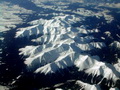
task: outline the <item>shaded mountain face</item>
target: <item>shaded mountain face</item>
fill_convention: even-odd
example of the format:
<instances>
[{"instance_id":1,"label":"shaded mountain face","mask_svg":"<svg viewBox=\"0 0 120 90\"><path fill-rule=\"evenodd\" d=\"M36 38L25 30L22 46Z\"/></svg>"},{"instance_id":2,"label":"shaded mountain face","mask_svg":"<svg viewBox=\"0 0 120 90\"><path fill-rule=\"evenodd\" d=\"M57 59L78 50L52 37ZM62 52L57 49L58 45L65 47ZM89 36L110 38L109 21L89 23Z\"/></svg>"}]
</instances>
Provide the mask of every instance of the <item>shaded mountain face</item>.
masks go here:
<instances>
[{"instance_id":1,"label":"shaded mountain face","mask_svg":"<svg viewBox=\"0 0 120 90\"><path fill-rule=\"evenodd\" d=\"M117 3L113 3L113 1L107 0L106 2L102 0L101 1L97 0L88 0L90 1L84 0L85 1L80 0L80 2L76 1L69 0L65 1L48 0L44 1L38 0L32 0L20 1L12 0L8 2L4 0L0 5L4 6L1 11L3 14L0 20L2 20L2 26L0 34L1 35L0 56L0 72L1 70L0 76L1 76L0 80L0 84L3 85L9 86L10 89L15 90L27 89L31 90L48 89L61 89L65 90L69 89L76 90L81 89L90 90L107 90L116 89L120 88L119 86L120 82L120 71L119 67L120 61L120 48L120 22L119 24L120 19L119 17L120 13L119 8L119 4L116 0ZM92 2L96 3L101 2L97 5L90 3ZM10 26L8 26L8 21L9 23ZM109 2L109 4L105 3ZM3 86L0 87L3 88Z\"/></svg>"}]
</instances>

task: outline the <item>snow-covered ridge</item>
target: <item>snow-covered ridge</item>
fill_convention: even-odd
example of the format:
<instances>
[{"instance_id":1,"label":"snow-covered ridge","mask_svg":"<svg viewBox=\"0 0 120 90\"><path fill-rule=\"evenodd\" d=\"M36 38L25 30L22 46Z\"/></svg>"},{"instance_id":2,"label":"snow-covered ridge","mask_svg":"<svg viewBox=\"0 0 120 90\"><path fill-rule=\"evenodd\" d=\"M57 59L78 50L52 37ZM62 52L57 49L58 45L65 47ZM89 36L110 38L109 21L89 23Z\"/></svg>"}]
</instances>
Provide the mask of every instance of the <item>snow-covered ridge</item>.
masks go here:
<instances>
[{"instance_id":1,"label":"snow-covered ridge","mask_svg":"<svg viewBox=\"0 0 120 90\"><path fill-rule=\"evenodd\" d=\"M101 49L107 46L102 42L97 42L93 40L96 39L92 34L99 33L99 31L98 29L88 30L83 25L79 27L76 28L71 26L72 22L73 24L75 20L75 16L71 16L67 15L66 16L62 16L56 17L50 20L44 20L42 19L31 22L32 26L24 28L20 28L16 34L16 38L28 37L29 40L31 35L35 35L35 38L30 41L37 43L37 46L31 45L19 49L21 55L27 56L24 63L28 66L28 69L32 69L35 73L42 73L46 74L50 73L54 73L61 70L71 66L75 66L79 68L80 71L85 70L87 71L85 71L88 75L93 74L93 78L96 74L97 76L101 75L108 80L113 80L114 84L118 79L119 75L120 74L115 71L111 71L113 70L108 67L114 68L113 66L108 64L108 65L100 61L100 58L97 56L92 56L88 53L87 52L92 50ZM109 71L109 74L106 74L107 71ZM42 35L38 37L38 34ZM105 68L105 73L104 71Z\"/></svg>"},{"instance_id":2,"label":"snow-covered ridge","mask_svg":"<svg viewBox=\"0 0 120 90\"><path fill-rule=\"evenodd\" d=\"M19 86L23 90L27 88L34 89L47 87L54 88L52 87L61 81L64 85L56 87L56 90L63 90L67 88L73 89L73 87L78 89L93 90L110 90L108 89L103 89L104 85L112 90L119 90L120 72L120 43L119 39L120 37L119 32L117 32L120 28L118 23L115 22L119 21L117 16L116 16L119 12L119 10L114 8L119 8L120 3L107 2L113 0L101 0L103 1L97 0L26 0L24 3L24 0L2 0L0 4L0 11L1 15L0 20L0 29L1 27L0 36L0 63L2 72L0 74L1 78L1 82L0 84L5 85L11 86L9 87L0 86L0 90L3 89L14 88L12 89L18 90ZM63 80L68 80L67 84ZM11 75L7 75L10 71ZM18 38L20 39L14 39L14 37ZM23 64L27 65L25 68ZM20 28L17 31L16 28ZM16 37L14 34L16 31ZM68 82L72 80L74 82ZM30 26L25 27L29 24ZM115 0L113 1L119 1ZM11 30L12 31L6 31ZM10 47L15 46L16 47Z\"/></svg>"},{"instance_id":3,"label":"snow-covered ridge","mask_svg":"<svg viewBox=\"0 0 120 90\"><path fill-rule=\"evenodd\" d=\"M38 46L27 46L24 48L22 48L20 49L21 53L19 53L30 57L26 58L25 64L26 64L29 66L33 66L39 63L41 65L39 66L45 66L43 65L50 64L50 66L52 62L57 61L69 61L68 63L69 65L71 60L71 65L73 65L75 60L80 57L81 57L81 52L86 51L88 51L97 48L102 49L100 48L105 47L105 44L101 42L93 42L91 41L95 38L93 36L89 36L89 34L94 33L98 33L98 30L84 30L86 29L82 27L78 29L74 28L72 28L70 23L67 23L71 21L71 22L74 21L75 16L62 16L57 18L55 18L51 20L41 20L38 22L45 22L43 23L39 23L36 25L30 27L24 28L21 29L17 32L16 37L26 37L26 35L29 39L29 36L34 35L42 34L42 36L32 40L33 42L37 42L38 44ZM83 36L84 33L87 36ZM63 67L64 68L68 66L67 65ZM39 46L39 43L43 43L41 44ZM56 71L55 69L54 73ZM36 63L37 61L38 63ZM37 70L38 72L38 69Z\"/></svg>"}]
</instances>

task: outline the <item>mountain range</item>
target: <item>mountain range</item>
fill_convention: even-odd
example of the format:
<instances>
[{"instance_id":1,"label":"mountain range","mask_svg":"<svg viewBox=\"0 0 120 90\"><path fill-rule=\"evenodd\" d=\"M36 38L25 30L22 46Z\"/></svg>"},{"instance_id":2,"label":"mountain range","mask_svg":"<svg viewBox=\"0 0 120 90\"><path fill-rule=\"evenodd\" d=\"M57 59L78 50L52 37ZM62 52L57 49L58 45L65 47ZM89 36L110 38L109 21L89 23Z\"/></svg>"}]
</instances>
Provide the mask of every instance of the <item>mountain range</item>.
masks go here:
<instances>
[{"instance_id":1,"label":"mountain range","mask_svg":"<svg viewBox=\"0 0 120 90\"><path fill-rule=\"evenodd\" d=\"M2 14L0 20L1 20L0 43L0 76L1 76L0 81L1 86L0 87L3 90L6 88L12 90L19 90L23 89L30 90L69 90L67 89L76 90L119 90L120 80L120 71L119 67L120 61L120 25L119 21L120 21L119 15L120 13L119 5L120 1L116 0L82 0L78 1L68 0L64 1L50 0L41 1L43 0L17 0L19 1L13 0L9 1L5 0L6 1L1 1L0 6L2 6L2 11L0 11Z\"/></svg>"}]
</instances>

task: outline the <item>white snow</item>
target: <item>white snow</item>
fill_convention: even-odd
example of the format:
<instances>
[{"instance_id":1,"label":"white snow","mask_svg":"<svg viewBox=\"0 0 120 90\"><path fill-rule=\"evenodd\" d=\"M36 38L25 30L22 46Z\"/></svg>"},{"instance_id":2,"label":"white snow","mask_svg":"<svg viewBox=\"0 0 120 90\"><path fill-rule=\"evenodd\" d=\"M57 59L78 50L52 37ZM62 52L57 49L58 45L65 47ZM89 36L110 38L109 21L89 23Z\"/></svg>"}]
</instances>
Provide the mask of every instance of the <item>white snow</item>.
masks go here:
<instances>
[{"instance_id":1,"label":"white snow","mask_svg":"<svg viewBox=\"0 0 120 90\"><path fill-rule=\"evenodd\" d=\"M119 50L120 52L120 42L118 41L114 41L114 42L110 44L111 49Z\"/></svg>"},{"instance_id":2,"label":"white snow","mask_svg":"<svg viewBox=\"0 0 120 90\"><path fill-rule=\"evenodd\" d=\"M45 14L44 11L42 15L41 11L38 15L45 16L53 15L56 16L49 20L45 19L43 19L35 20L27 23L32 25L24 28L19 28L16 34L15 38L22 38L26 37L31 40L31 42L37 43L36 47L35 45L28 45L19 49L20 53L18 54L25 56L25 60L24 62L27 66L28 69L34 68L32 72L39 73L43 73L45 74L54 73L61 70L71 66L76 66L78 69L78 71L86 70L84 71L89 75L97 76L103 76L103 79L97 84L101 83L104 78L108 80L112 80L113 82L113 87L118 79L119 79L120 75L120 71L119 66L120 68L120 64L119 60L118 63L113 66L105 62L101 62L99 57L97 56L91 56L89 52L91 51L95 51L104 47L106 47L105 43L98 41L96 41L96 36L95 38L93 34L98 34L100 31L97 29L87 29L85 25L80 25L80 27L72 27L72 24L76 23L78 21L84 21L86 17L94 17L94 16L99 19L103 16L107 23L111 23L114 19L114 17L110 15L110 11L106 9L98 8L100 7L95 7L95 9L99 11L96 12L91 10L87 10L86 8L76 8L75 10L71 11L68 6L65 5L69 3L67 3L59 2L55 4L60 6L57 6L47 5L42 4L43 0L31 0L34 3L39 7L41 7L45 9L48 9L61 12L61 13L52 13ZM3 32L11 29L16 27L16 25L21 24L25 21L16 14L29 14L34 13L30 10L28 10L17 5L13 5L10 3L5 2L0 4L1 9L0 12L1 13L0 18L1 22L0 23L1 32ZM80 81L76 82L81 85L82 84L84 89L87 90L101 90L99 86L100 85L92 85L84 83ZM110 44L111 50L120 50L120 42L116 41ZM120 3L116 4L115 3L109 4L107 2L106 7L111 7L117 5L116 7L119 7ZM104 34L109 37L111 37L112 32L108 31L107 30ZM77 14L79 16L65 14L68 12L73 13L73 14ZM0 86L0 90L6 90L4 86ZM29 37L33 35L35 35L36 36L32 39ZM109 90L117 90L117 88L112 88ZM18 79L22 76L20 75L15 79ZM3 36L2 38L1 36L0 40L4 40ZM101 38L101 39L106 40L106 38L102 37ZM107 85L110 86L110 84L108 81ZM48 0L54 2L56 0ZM0 53L1 55L2 51L0 48ZM97 6L102 6L102 3ZM117 33L117 37L120 37L118 34ZM83 3L83 0L79 1ZM15 81L11 82L15 84ZM0 63L0 64L4 64L5 63ZM8 70L8 68L5 69Z\"/></svg>"},{"instance_id":3,"label":"white snow","mask_svg":"<svg viewBox=\"0 0 120 90\"><path fill-rule=\"evenodd\" d=\"M98 85L91 85L78 80L77 82L76 80L76 84L80 86L81 87L83 87L79 90L101 90L100 86Z\"/></svg>"},{"instance_id":4,"label":"white snow","mask_svg":"<svg viewBox=\"0 0 120 90\"><path fill-rule=\"evenodd\" d=\"M33 13L32 12L32 10L28 10L19 6L20 5L15 5L9 2L1 1L0 6L0 14L1 12L0 17L0 30L1 28L0 32L2 32L10 30L11 28L15 28L17 26L15 25L22 24L24 22L22 18L18 15L16 14L27 14L25 15Z\"/></svg>"},{"instance_id":5,"label":"white snow","mask_svg":"<svg viewBox=\"0 0 120 90\"><path fill-rule=\"evenodd\" d=\"M99 61L96 63L90 68L85 71L87 73L90 75L91 73L93 76L98 75L96 76L102 75L104 80L105 77L107 80L112 80L113 81L112 85L114 86L116 81L119 79L120 75L111 64L100 62ZM102 81L102 78L101 81L99 83L103 82ZM108 81L108 85L109 87L109 83Z\"/></svg>"},{"instance_id":6,"label":"white snow","mask_svg":"<svg viewBox=\"0 0 120 90\"><path fill-rule=\"evenodd\" d=\"M0 90L10 90L8 87L0 85Z\"/></svg>"},{"instance_id":7,"label":"white snow","mask_svg":"<svg viewBox=\"0 0 120 90\"><path fill-rule=\"evenodd\" d=\"M114 82L113 85L114 86L116 81L118 80L119 75L113 66L108 64L104 62L101 62L99 57L97 56L92 56L88 54L90 53L85 53L92 50L101 49L107 46L102 42L98 42L93 40L96 39L92 34L96 34L100 32L99 31L98 29L94 29L90 30L86 29L84 25L80 26L81 27L74 28L70 25L73 23L74 23L76 17L74 16L64 15L66 16L57 16L52 19L48 20L41 19L30 22L33 26L28 27L19 29L17 33L16 34L16 38L21 38L26 37L30 38L31 35L35 35L36 37L30 41L38 43L37 44L37 46L31 45L29 47L29 45L20 49L19 50L21 55L27 56L24 63L28 66L28 69L34 68L34 72L37 73L42 73L46 74L51 73L55 73L56 71L60 72L60 70L64 69L71 66L75 66L79 68L79 71L86 70L85 72L89 75L92 74L94 78L95 74L96 75L98 76L101 75L108 80L112 80ZM36 36L39 34L41 34L41 36ZM90 88L96 88L96 86L92 87ZM100 83L103 79L99 82Z\"/></svg>"},{"instance_id":8,"label":"white snow","mask_svg":"<svg viewBox=\"0 0 120 90\"><path fill-rule=\"evenodd\" d=\"M29 36L34 35L42 34L43 35L37 38L31 40L34 42L40 43L42 43L37 45L39 46L27 46L23 48L19 49L20 53L20 55L23 54L24 56L28 56L25 61L25 64L29 67L33 67L39 64L40 67L35 71L36 73L40 72L44 72L46 74L52 72L50 73L54 73L59 69L63 69L69 66L71 66L75 64L76 62L83 63L81 67L80 68L81 70L87 68L92 67L90 66L94 65L94 62L96 62L95 58L88 55L82 55L81 52L93 50L97 48L100 49L106 45L102 42L94 42L92 41L96 38L88 34L97 33L100 31L96 29L92 30L86 30L84 26L82 26L79 28L73 28L71 25L75 19L77 17L73 16L66 15L64 16L59 16L54 18L50 20L46 20L40 19L40 21L32 21L33 26L28 27L19 29L17 33L16 34L16 38L21 37L26 37L26 35L29 39ZM86 68L87 64L91 65L88 67L87 66ZM84 34L85 36L82 35ZM83 59L84 56L84 61ZM79 66L78 64L77 66Z\"/></svg>"},{"instance_id":9,"label":"white snow","mask_svg":"<svg viewBox=\"0 0 120 90\"><path fill-rule=\"evenodd\" d=\"M108 90L120 90L117 88L111 88Z\"/></svg>"}]
</instances>

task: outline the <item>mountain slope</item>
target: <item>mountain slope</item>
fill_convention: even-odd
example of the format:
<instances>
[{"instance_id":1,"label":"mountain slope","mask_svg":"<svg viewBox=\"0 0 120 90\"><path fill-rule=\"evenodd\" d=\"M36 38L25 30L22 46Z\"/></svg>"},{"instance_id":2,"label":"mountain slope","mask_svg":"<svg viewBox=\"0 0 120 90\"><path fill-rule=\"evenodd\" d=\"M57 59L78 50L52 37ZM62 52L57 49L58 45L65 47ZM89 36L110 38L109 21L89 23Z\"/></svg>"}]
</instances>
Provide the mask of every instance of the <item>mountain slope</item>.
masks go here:
<instances>
[{"instance_id":1,"label":"mountain slope","mask_svg":"<svg viewBox=\"0 0 120 90\"><path fill-rule=\"evenodd\" d=\"M0 84L4 85L8 85L13 90L24 90L24 89L28 90L41 89L46 87L55 89L72 89L74 90L79 89L83 89L87 90L91 89L100 90L119 89L120 79L120 71L119 67L120 61L120 44L119 42L120 38L119 31L120 27L119 23L120 19L119 16L120 12L118 8L119 8L119 3L115 3L115 0L88 0L79 0L81 1L73 0L43 0L45 1L39 0L17 0L5 1L7 2L2 2L1 6L3 11L1 11L3 14L0 19L2 20L1 25L2 27L0 33L0 48ZM7 33L4 29L8 29Z\"/></svg>"},{"instance_id":2,"label":"mountain slope","mask_svg":"<svg viewBox=\"0 0 120 90\"><path fill-rule=\"evenodd\" d=\"M99 56L91 56L89 53L93 51L100 50L105 47L106 47L105 43L93 40L98 39L92 35L99 33L99 30L97 29L90 30L85 28L85 26L77 27L78 28L72 27L73 22L74 23L76 23L76 18L78 17L67 15L65 16L59 16L49 20L44 20L42 19L30 22L32 25L32 26L24 28L20 28L16 34L16 38L21 38L25 37L32 41L33 42L37 44L33 45L29 45L23 48L19 49L20 53L20 55L24 55L26 58L24 63L27 65L28 70L31 70L36 73L43 73L46 75L51 73L62 72L61 70L63 70L72 66L74 66L78 68L78 72L81 71L85 70L85 72L88 76L92 74L91 82L94 83L100 83L106 78L107 81L112 80L113 83L111 85L109 82L105 84L109 86L115 86L117 81L119 78L120 74L115 70L113 66L104 62L101 62ZM101 80L98 82L92 79L97 77L98 76L102 76ZM31 36L34 36L32 39Z\"/></svg>"}]
</instances>

